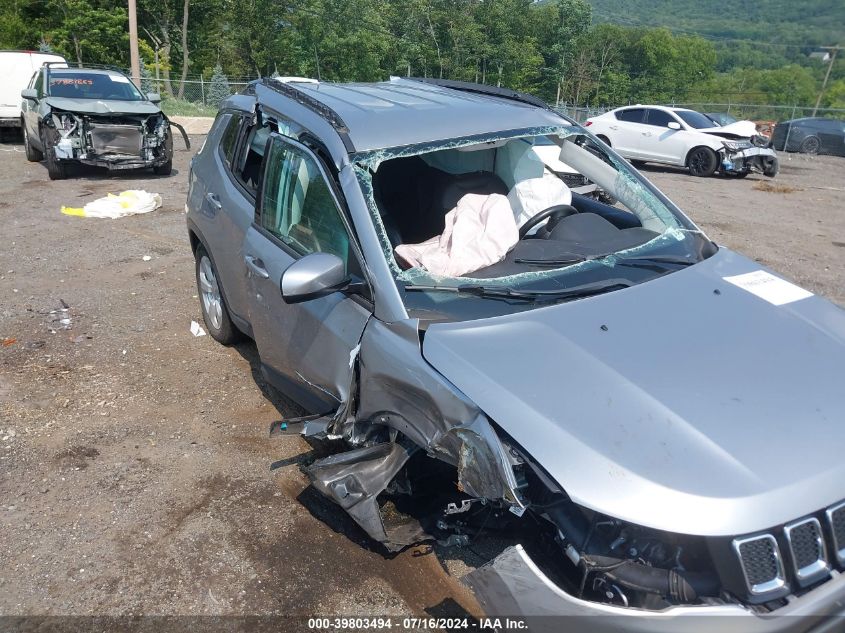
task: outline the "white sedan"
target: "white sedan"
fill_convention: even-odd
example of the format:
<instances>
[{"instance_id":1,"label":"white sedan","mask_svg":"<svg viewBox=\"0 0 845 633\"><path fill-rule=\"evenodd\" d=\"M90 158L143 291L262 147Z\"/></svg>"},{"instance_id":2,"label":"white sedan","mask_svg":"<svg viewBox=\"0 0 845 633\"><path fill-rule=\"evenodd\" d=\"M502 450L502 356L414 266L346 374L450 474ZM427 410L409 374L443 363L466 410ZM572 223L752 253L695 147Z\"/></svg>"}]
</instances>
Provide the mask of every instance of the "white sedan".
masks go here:
<instances>
[{"instance_id":1,"label":"white sedan","mask_svg":"<svg viewBox=\"0 0 845 633\"><path fill-rule=\"evenodd\" d=\"M589 119L585 123L596 136L626 158L635 162L653 162L687 167L693 176L711 176L718 170L727 175L743 177L752 172L758 172L770 177L776 176L778 169L778 161L774 150L768 147L768 139L757 136L754 124L749 121L741 121L722 127L703 114L687 109L637 105L619 108Z\"/></svg>"}]
</instances>

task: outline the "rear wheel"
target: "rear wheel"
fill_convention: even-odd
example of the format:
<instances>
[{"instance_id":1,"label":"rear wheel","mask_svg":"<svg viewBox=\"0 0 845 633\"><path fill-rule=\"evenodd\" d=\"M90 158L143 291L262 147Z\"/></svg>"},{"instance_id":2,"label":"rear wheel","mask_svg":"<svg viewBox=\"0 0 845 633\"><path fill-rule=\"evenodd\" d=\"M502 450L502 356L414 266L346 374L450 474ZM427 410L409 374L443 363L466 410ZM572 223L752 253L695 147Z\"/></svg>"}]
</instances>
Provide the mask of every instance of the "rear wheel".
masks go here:
<instances>
[{"instance_id":1,"label":"rear wheel","mask_svg":"<svg viewBox=\"0 0 845 633\"><path fill-rule=\"evenodd\" d=\"M25 153L28 161L33 162L40 162L43 158L43 153L31 145L30 138L25 125L22 120L22 129L24 140Z\"/></svg>"},{"instance_id":2,"label":"rear wheel","mask_svg":"<svg viewBox=\"0 0 845 633\"><path fill-rule=\"evenodd\" d=\"M804 139L801 143L799 147L799 152L807 154L818 154L820 147L820 139L815 136L811 136Z\"/></svg>"},{"instance_id":3,"label":"rear wheel","mask_svg":"<svg viewBox=\"0 0 845 633\"><path fill-rule=\"evenodd\" d=\"M200 244L197 248L195 255L196 265L196 278L200 299L203 320L211 336L223 345L231 345L241 340L242 334L231 321L214 264L204 247Z\"/></svg>"},{"instance_id":4,"label":"rear wheel","mask_svg":"<svg viewBox=\"0 0 845 633\"><path fill-rule=\"evenodd\" d=\"M718 167L718 158L715 152L708 147L699 147L692 150L687 159L687 164L690 172L693 176L700 177L708 177L713 175Z\"/></svg>"}]
</instances>

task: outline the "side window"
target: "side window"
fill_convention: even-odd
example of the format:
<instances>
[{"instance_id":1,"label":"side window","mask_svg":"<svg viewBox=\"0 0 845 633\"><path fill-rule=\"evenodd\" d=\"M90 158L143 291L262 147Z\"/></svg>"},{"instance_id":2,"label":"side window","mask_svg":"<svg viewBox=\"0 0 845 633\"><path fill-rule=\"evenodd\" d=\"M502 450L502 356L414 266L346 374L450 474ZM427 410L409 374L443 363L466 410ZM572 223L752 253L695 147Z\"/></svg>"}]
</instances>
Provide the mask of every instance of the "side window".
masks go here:
<instances>
[{"instance_id":1,"label":"side window","mask_svg":"<svg viewBox=\"0 0 845 633\"><path fill-rule=\"evenodd\" d=\"M35 80L35 88L39 97L44 95L44 70L39 71Z\"/></svg>"},{"instance_id":2,"label":"side window","mask_svg":"<svg viewBox=\"0 0 845 633\"><path fill-rule=\"evenodd\" d=\"M357 268L357 262L350 252L350 238L328 184L314 159L307 153L275 136L268 157L261 205L260 222L261 226L301 255L317 252L328 252L336 255L344 261L349 272Z\"/></svg>"},{"instance_id":3,"label":"side window","mask_svg":"<svg viewBox=\"0 0 845 633\"><path fill-rule=\"evenodd\" d=\"M241 117L236 115L224 115L226 119L224 122L225 127L220 142L220 148L221 156L228 167L231 169L232 167L233 156L241 119Z\"/></svg>"},{"instance_id":4,"label":"side window","mask_svg":"<svg viewBox=\"0 0 845 633\"><path fill-rule=\"evenodd\" d=\"M616 112L615 116L618 120L636 123L642 123L644 116L644 109L640 108L632 108Z\"/></svg>"},{"instance_id":5,"label":"side window","mask_svg":"<svg viewBox=\"0 0 845 633\"><path fill-rule=\"evenodd\" d=\"M234 173L244 187L253 195L257 195L258 187L266 144L271 132L270 128L266 126L253 126L248 132L245 140L238 154L238 161Z\"/></svg>"},{"instance_id":6,"label":"side window","mask_svg":"<svg viewBox=\"0 0 845 633\"><path fill-rule=\"evenodd\" d=\"M646 110L647 116L645 123L649 125L663 127L668 127L668 122L677 122L675 118L665 111L653 109Z\"/></svg>"}]
</instances>

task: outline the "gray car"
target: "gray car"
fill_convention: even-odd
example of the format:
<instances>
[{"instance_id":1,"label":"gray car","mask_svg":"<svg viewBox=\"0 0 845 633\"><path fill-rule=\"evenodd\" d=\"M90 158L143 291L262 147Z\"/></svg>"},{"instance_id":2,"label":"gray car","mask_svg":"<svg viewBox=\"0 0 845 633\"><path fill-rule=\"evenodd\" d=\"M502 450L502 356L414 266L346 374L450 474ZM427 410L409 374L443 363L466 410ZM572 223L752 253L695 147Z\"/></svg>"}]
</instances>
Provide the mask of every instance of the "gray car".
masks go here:
<instances>
[{"instance_id":1,"label":"gray car","mask_svg":"<svg viewBox=\"0 0 845 633\"><path fill-rule=\"evenodd\" d=\"M160 109L160 95L153 93L143 95L126 75L118 70L90 68L69 68L62 62L44 64L33 76L27 88L22 91L21 122L27 159L33 162L45 160L49 176L53 180L66 178L68 164L73 162L103 167L113 170L152 168L157 175L171 174L173 147L171 126L175 126ZM183 129L179 128L188 147L190 143Z\"/></svg>"},{"instance_id":2,"label":"gray car","mask_svg":"<svg viewBox=\"0 0 845 633\"><path fill-rule=\"evenodd\" d=\"M312 484L390 552L433 538L446 547L461 547L494 532L504 544L465 578L488 614L525 616L532 630L563 631L562 617L591 615L590 630L661 631L833 631L845 611L845 311L712 241L666 197L602 142L534 97L498 88L446 81L395 79L378 84L348 84L263 80L225 101L204 146L192 161L187 218L203 317L212 337L227 345L247 336L255 340L265 378L301 404L311 415L274 424L271 436L296 433L334 445L333 453L306 467ZM559 160L617 200L613 206L567 190L534 151L552 142L560 148ZM471 270L445 275L438 266L469 262ZM408 252L428 253L410 262Z\"/></svg>"}]
</instances>

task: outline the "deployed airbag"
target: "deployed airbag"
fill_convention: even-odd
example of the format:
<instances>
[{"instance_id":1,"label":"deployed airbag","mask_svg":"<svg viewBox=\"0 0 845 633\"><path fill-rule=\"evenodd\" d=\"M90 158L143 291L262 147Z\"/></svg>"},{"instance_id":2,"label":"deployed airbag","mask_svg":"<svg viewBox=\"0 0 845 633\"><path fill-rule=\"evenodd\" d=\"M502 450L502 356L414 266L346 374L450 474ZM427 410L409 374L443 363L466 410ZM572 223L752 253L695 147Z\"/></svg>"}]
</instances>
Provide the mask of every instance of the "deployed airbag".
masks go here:
<instances>
[{"instance_id":1,"label":"deployed airbag","mask_svg":"<svg viewBox=\"0 0 845 633\"><path fill-rule=\"evenodd\" d=\"M514 213L506 196L499 194L486 195L466 194L458 202L457 206L446 214L444 233L419 244L403 244L395 248L397 255L411 267L421 267L436 275L456 277L472 272L503 260L508 251L516 244L519 238L517 225L514 219Z\"/></svg>"}]
</instances>

